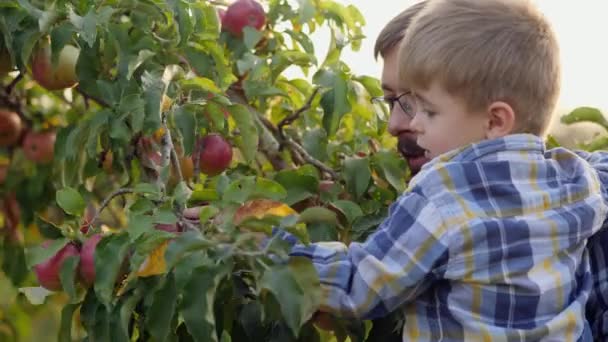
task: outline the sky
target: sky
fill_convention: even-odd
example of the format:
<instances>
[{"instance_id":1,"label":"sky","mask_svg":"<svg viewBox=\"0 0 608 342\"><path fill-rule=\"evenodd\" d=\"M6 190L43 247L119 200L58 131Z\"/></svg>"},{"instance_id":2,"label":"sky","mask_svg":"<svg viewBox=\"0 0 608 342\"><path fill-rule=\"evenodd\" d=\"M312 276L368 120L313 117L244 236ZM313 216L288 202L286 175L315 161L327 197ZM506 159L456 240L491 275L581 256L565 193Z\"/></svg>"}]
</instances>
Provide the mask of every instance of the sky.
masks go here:
<instances>
[{"instance_id":1,"label":"sky","mask_svg":"<svg viewBox=\"0 0 608 342\"><path fill-rule=\"evenodd\" d=\"M561 52L562 70L562 88L558 106L560 111L568 110L581 106L591 106L600 108L608 113L608 24L605 19L608 12L608 0L579 0L575 1L553 0L533 0L552 24L559 40ZM363 31L367 38L363 42L361 49L357 53L346 49L343 53L343 58L356 74L362 74L379 77L382 65L380 61L376 62L373 58L373 47L375 39L385 24L398 13L418 1L414 0L337 0L346 5L353 4L361 11L367 22ZM318 56L325 56L328 39L328 32L319 31L311 37L315 43Z\"/></svg>"}]
</instances>

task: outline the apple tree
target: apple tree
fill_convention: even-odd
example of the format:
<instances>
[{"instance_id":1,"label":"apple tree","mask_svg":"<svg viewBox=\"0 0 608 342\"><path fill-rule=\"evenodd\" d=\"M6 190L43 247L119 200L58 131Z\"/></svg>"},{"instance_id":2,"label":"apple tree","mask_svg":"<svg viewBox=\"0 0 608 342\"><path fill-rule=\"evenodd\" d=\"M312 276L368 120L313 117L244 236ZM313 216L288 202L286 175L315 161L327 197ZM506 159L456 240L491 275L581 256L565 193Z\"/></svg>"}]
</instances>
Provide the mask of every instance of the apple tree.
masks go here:
<instances>
[{"instance_id":1,"label":"apple tree","mask_svg":"<svg viewBox=\"0 0 608 342\"><path fill-rule=\"evenodd\" d=\"M377 78L354 73L341 59L343 49L359 49L365 20L357 9L332 0L238 0L234 2L191 0L4 0L0 5L0 220L2 275L20 295L13 302L25 306L23 297L43 306L57 306L61 317L55 329L58 340L121 341L314 341L339 340L364 341L373 325L369 322L335 320L330 333L315 326L311 318L318 308L319 281L309 261L287 258L288 246L271 235L273 227L288 230L305 243L317 241L354 241L364 239L386 216L387 207L406 186L407 169L385 133L387 109L372 103L370 98L383 95ZM318 60L310 35L324 28L331 37L327 55ZM25 335L26 327L3 317L0 334L7 339ZM3 304L0 311L18 310ZM27 305L26 316L37 310Z\"/></svg>"}]
</instances>

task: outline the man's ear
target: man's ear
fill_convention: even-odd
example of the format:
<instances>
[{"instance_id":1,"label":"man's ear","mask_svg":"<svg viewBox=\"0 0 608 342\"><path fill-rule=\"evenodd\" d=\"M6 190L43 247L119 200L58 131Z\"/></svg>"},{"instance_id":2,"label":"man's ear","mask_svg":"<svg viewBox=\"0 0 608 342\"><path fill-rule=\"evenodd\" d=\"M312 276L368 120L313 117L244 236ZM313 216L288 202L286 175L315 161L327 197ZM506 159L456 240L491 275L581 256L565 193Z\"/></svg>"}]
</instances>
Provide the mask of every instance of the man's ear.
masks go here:
<instances>
[{"instance_id":1,"label":"man's ear","mask_svg":"<svg viewBox=\"0 0 608 342\"><path fill-rule=\"evenodd\" d=\"M486 138L491 139L500 138L512 133L515 126L515 114L513 108L505 102L497 101L489 105L487 109L488 119L486 129Z\"/></svg>"}]
</instances>

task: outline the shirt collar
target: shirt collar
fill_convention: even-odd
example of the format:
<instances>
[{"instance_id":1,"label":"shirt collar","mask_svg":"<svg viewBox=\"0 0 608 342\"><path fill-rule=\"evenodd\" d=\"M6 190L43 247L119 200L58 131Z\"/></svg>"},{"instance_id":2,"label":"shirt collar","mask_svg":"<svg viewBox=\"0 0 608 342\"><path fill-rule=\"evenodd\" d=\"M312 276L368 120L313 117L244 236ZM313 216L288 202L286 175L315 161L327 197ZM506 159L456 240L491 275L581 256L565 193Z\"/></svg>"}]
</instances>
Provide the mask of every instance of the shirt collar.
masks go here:
<instances>
[{"instance_id":1,"label":"shirt collar","mask_svg":"<svg viewBox=\"0 0 608 342\"><path fill-rule=\"evenodd\" d=\"M491 155L496 155L497 153L512 152L514 151L535 154L544 154L545 150L545 145L542 138L531 134L512 134L501 138L486 140L449 151L434 158L423 166L422 170L432 168L436 163L455 162L468 162L478 160Z\"/></svg>"}]
</instances>

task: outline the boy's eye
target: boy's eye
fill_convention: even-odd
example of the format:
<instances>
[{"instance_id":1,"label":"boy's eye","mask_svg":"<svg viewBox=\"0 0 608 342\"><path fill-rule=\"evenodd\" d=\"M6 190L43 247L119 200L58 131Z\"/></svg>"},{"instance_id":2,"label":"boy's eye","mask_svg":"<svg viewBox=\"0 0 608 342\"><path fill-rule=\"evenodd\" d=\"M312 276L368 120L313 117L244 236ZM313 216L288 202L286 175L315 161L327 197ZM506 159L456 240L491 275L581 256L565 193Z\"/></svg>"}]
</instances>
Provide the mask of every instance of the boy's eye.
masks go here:
<instances>
[{"instance_id":1,"label":"boy's eye","mask_svg":"<svg viewBox=\"0 0 608 342\"><path fill-rule=\"evenodd\" d=\"M427 116L429 117L433 117L438 114L437 113L437 112L426 110L424 110L424 114L425 112Z\"/></svg>"}]
</instances>

